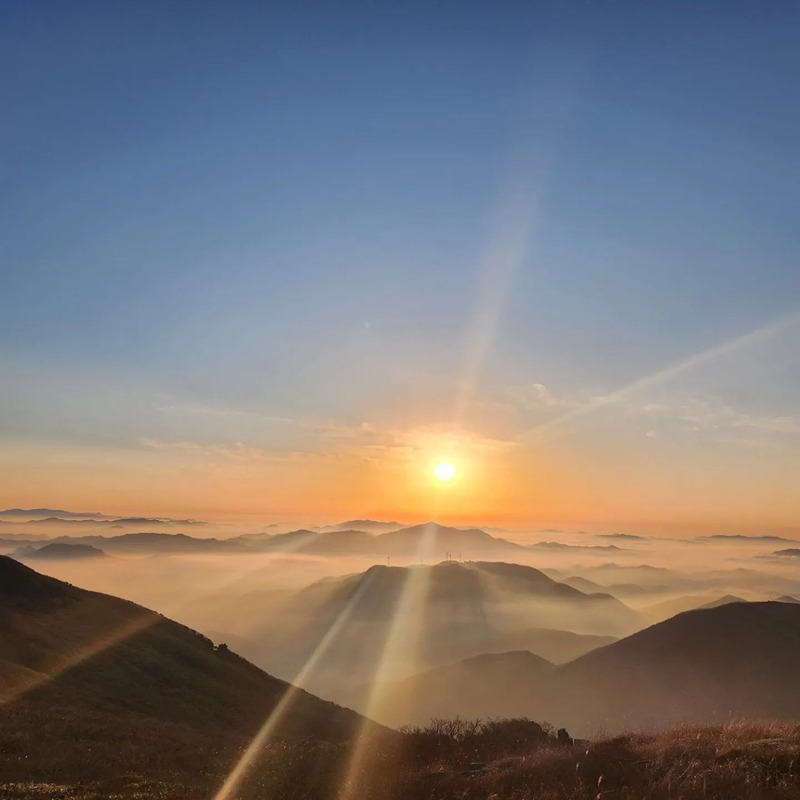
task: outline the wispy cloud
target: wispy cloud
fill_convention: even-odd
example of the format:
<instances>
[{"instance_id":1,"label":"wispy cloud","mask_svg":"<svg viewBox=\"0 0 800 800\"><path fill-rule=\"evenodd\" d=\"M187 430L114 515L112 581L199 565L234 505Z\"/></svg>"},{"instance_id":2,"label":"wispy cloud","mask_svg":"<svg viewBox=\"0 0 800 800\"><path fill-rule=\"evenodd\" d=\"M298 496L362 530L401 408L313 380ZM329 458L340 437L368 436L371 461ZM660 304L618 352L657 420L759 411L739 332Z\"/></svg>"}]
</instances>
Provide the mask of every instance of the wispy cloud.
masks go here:
<instances>
[{"instance_id":1,"label":"wispy cloud","mask_svg":"<svg viewBox=\"0 0 800 800\"><path fill-rule=\"evenodd\" d=\"M268 423L291 425L300 424L299 420L293 417L267 414L259 412L228 407L216 407L202 404L180 403L172 403L156 406L159 411L168 414L195 416L208 416L222 418L246 418Z\"/></svg>"},{"instance_id":2,"label":"wispy cloud","mask_svg":"<svg viewBox=\"0 0 800 800\"><path fill-rule=\"evenodd\" d=\"M763 344L780 335L796 330L800 325L800 310L744 334L717 345L702 350L651 374L638 379L609 393L594 397L587 403L577 406L558 417L539 424L525 432L525 439L530 440L553 434L557 429L568 433L568 424L581 417L608 407L615 406L628 409L637 405L631 401L670 382L676 378L724 358Z\"/></svg>"},{"instance_id":3,"label":"wispy cloud","mask_svg":"<svg viewBox=\"0 0 800 800\"><path fill-rule=\"evenodd\" d=\"M737 429L770 434L789 435L800 435L800 415L775 415L757 414L725 404L713 399L687 398L672 405L663 404L643 408L645 412L673 418L682 422L694 430L730 430Z\"/></svg>"},{"instance_id":4,"label":"wispy cloud","mask_svg":"<svg viewBox=\"0 0 800 800\"><path fill-rule=\"evenodd\" d=\"M228 444L224 443L205 444L191 441L165 441L145 437L141 437L138 441L139 446L152 450L164 451L206 458L222 459L241 462L270 462L292 460L306 458L316 454L303 451L289 451L269 450L237 442Z\"/></svg>"}]
</instances>

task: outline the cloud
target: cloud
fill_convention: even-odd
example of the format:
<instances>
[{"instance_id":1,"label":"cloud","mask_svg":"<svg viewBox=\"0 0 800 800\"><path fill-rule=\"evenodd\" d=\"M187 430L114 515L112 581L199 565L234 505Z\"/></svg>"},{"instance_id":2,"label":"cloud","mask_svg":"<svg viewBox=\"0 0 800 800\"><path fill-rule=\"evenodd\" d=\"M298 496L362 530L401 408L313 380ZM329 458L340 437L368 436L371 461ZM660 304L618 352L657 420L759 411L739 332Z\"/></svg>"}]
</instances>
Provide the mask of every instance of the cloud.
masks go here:
<instances>
[{"instance_id":1,"label":"cloud","mask_svg":"<svg viewBox=\"0 0 800 800\"><path fill-rule=\"evenodd\" d=\"M292 425L300 424L296 418L286 416L263 414L265 413L227 407L217 407L201 404L174 403L161 405L157 407L160 412L172 414L195 415L202 415L218 417L242 417L269 423Z\"/></svg>"},{"instance_id":2,"label":"cloud","mask_svg":"<svg viewBox=\"0 0 800 800\"><path fill-rule=\"evenodd\" d=\"M574 432L574 427L568 427L569 423L579 418L610 406L619 407L629 410L638 397L671 382L676 378L695 371L717 361L763 345L779 337L800 328L800 311L796 311L777 320L716 345L696 352L653 373L642 377L609 393L596 396L589 402L568 410L558 418L538 424L526 432L525 437L529 441L554 433L557 429L567 433Z\"/></svg>"},{"instance_id":3,"label":"cloud","mask_svg":"<svg viewBox=\"0 0 800 800\"><path fill-rule=\"evenodd\" d=\"M555 395L544 383L535 382L515 387L507 387L504 392L505 396L519 409L531 411L576 409L586 404L578 399Z\"/></svg>"},{"instance_id":4,"label":"cloud","mask_svg":"<svg viewBox=\"0 0 800 800\"><path fill-rule=\"evenodd\" d=\"M646 413L669 417L685 424L689 430L696 431L710 430L717 431L745 430L758 433L792 436L800 435L800 415L775 415L759 414L747 411L725 404L714 398L683 398L672 403L642 408Z\"/></svg>"}]
</instances>

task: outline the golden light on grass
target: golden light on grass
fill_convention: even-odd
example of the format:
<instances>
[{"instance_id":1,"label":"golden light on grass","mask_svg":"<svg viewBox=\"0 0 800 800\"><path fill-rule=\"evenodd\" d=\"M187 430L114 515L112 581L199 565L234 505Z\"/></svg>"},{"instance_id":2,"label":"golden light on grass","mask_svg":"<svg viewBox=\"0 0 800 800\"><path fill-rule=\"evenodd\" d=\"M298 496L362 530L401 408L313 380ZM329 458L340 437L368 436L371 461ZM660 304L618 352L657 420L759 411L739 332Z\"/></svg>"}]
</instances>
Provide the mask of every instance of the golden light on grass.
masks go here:
<instances>
[{"instance_id":1,"label":"golden light on grass","mask_svg":"<svg viewBox=\"0 0 800 800\"><path fill-rule=\"evenodd\" d=\"M451 481L456 477L457 471L456 467L451 462L440 462L434 467L433 471L434 475L438 481L446 483Z\"/></svg>"}]
</instances>

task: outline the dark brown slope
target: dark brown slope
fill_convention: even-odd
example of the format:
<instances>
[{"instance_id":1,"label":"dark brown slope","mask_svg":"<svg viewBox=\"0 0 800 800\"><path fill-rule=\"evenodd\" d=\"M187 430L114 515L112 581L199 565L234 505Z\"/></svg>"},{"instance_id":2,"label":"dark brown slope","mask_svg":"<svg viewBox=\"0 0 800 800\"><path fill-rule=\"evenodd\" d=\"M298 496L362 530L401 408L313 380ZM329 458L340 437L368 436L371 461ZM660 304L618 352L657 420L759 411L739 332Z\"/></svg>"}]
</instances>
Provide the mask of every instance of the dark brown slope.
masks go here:
<instances>
[{"instance_id":1,"label":"dark brown slope","mask_svg":"<svg viewBox=\"0 0 800 800\"><path fill-rule=\"evenodd\" d=\"M605 729L663 728L676 723L714 723L742 717L750 719L800 719L800 606L775 602L757 603L731 603L714 608L686 612L608 646L601 648L555 670L555 683L541 700L539 711L587 733Z\"/></svg>"},{"instance_id":2,"label":"dark brown slope","mask_svg":"<svg viewBox=\"0 0 800 800\"><path fill-rule=\"evenodd\" d=\"M142 607L110 596L89 592L41 575L9 558L0 557L0 753L0 782L21 778L42 779L44 768L49 779L91 778L109 762L117 776L127 770L174 771L193 761L200 772L224 773L289 687L197 633ZM274 734L276 739L290 741L308 739L339 741L351 737L364 720L357 714L299 691L290 712Z\"/></svg>"}]
</instances>

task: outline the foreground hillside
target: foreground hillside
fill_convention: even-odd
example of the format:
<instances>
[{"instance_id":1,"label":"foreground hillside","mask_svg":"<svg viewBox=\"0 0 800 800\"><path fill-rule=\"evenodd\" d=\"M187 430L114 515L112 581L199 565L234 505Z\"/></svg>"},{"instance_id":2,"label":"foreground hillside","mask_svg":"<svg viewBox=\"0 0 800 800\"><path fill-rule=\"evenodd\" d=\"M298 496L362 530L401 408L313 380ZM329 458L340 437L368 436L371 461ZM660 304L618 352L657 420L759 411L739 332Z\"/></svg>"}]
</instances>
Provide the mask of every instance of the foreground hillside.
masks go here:
<instances>
[{"instance_id":1,"label":"foreground hillside","mask_svg":"<svg viewBox=\"0 0 800 800\"><path fill-rule=\"evenodd\" d=\"M111 779L124 774L147 774L161 780L192 765L197 781L207 774L225 774L290 687L197 633L127 601L79 589L37 573L9 558L0 557L0 744L2 781ZM354 713L297 690L289 711L274 730L274 741L298 742L312 739L334 743L351 739L357 732L374 727Z\"/></svg>"}]
</instances>

